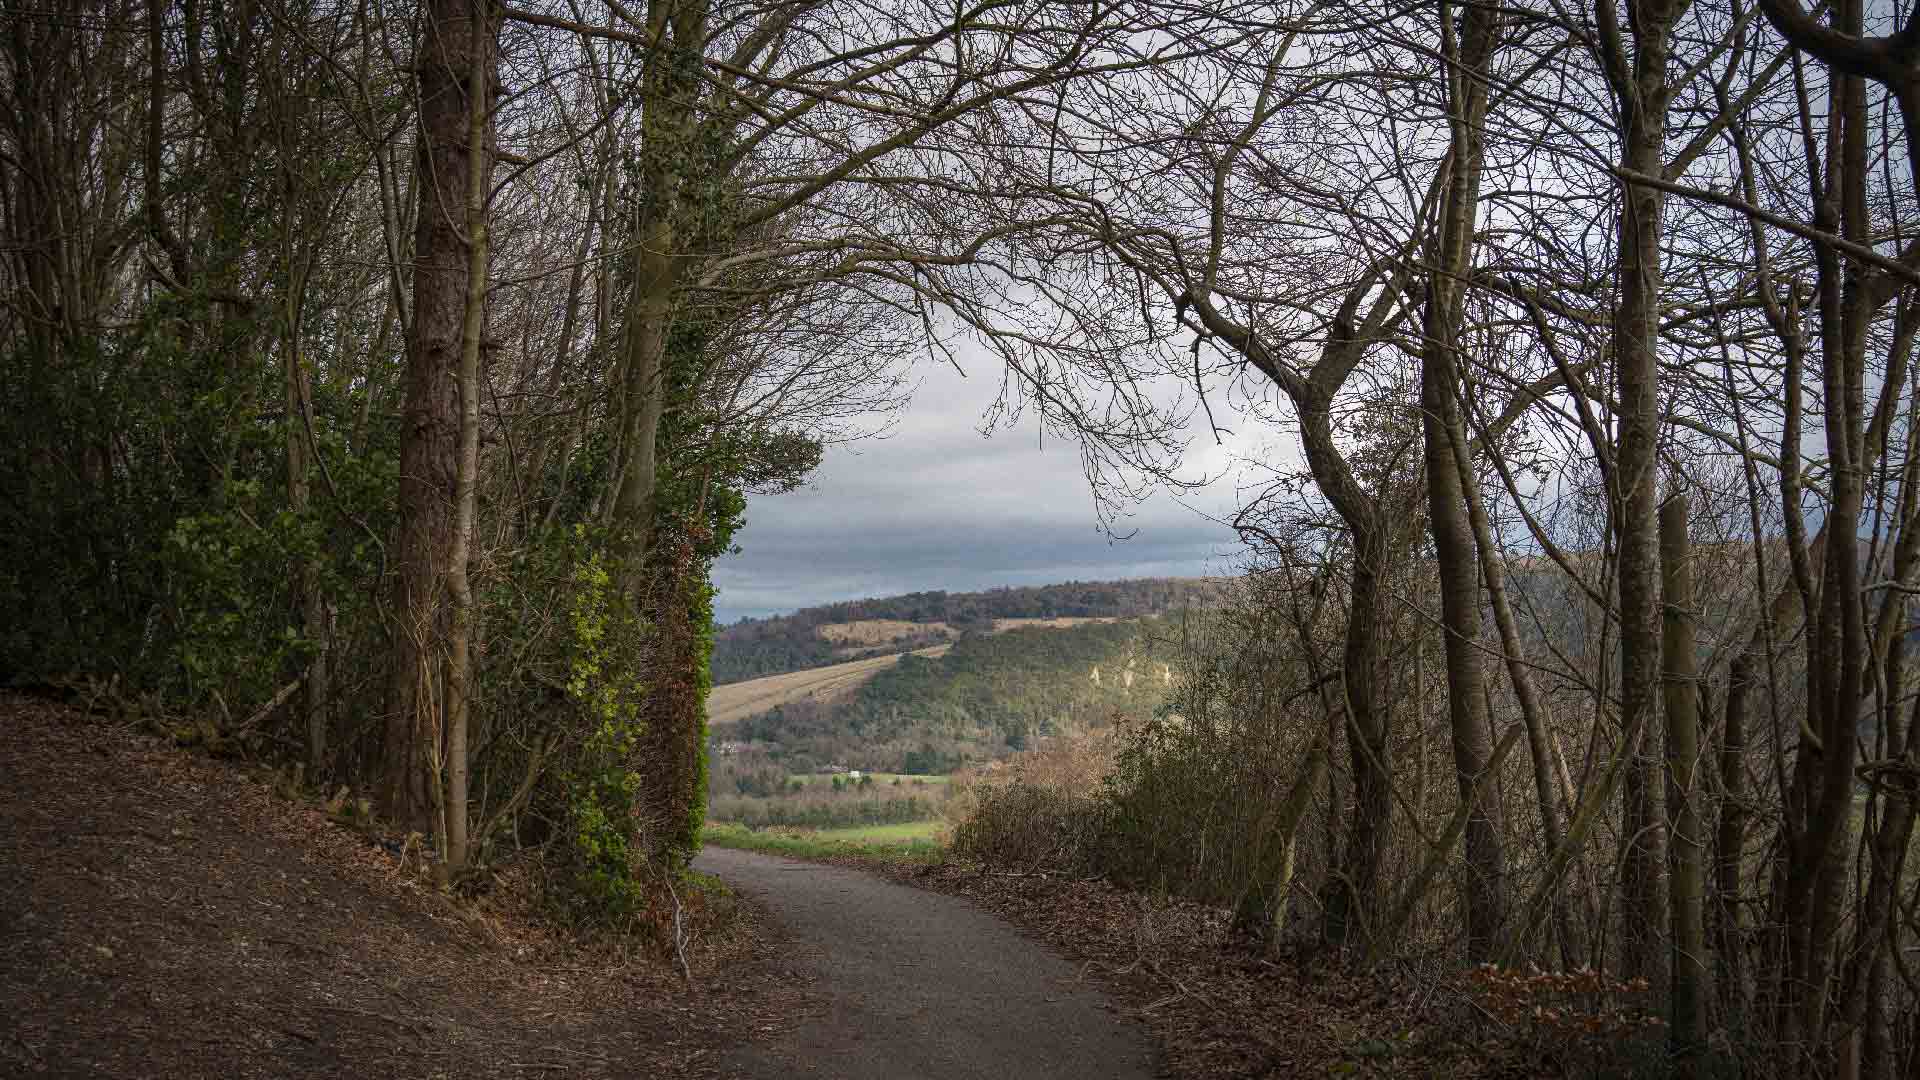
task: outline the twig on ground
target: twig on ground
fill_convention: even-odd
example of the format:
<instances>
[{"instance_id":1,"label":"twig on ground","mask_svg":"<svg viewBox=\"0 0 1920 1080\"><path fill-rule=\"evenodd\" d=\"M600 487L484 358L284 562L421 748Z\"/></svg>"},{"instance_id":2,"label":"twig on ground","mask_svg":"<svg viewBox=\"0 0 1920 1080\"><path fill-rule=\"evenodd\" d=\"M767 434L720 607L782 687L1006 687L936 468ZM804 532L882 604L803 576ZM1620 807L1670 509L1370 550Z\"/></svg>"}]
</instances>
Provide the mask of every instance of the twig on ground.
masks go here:
<instances>
[{"instance_id":1,"label":"twig on ground","mask_svg":"<svg viewBox=\"0 0 1920 1080\"><path fill-rule=\"evenodd\" d=\"M683 976L688 983L692 982L690 967L687 960L685 948L686 940L683 909L670 877L665 880L674 903L673 935L676 954Z\"/></svg>"},{"instance_id":2,"label":"twig on ground","mask_svg":"<svg viewBox=\"0 0 1920 1080\"><path fill-rule=\"evenodd\" d=\"M1212 1002L1204 996L1191 990L1180 980L1166 972L1157 961L1147 961L1153 970L1163 978L1170 982L1183 993L1201 1004L1211 1006Z\"/></svg>"},{"instance_id":3,"label":"twig on ground","mask_svg":"<svg viewBox=\"0 0 1920 1080\"><path fill-rule=\"evenodd\" d=\"M1426 996L1434 990L1449 990L1458 998L1466 1003L1482 1016L1509 1034L1513 1033L1513 1026L1496 1016L1478 1002L1473 996L1445 983L1444 981L1421 975L1409 961L1403 957L1398 960L1416 980L1426 984L1427 992L1421 999L1423 1005Z\"/></svg>"}]
</instances>

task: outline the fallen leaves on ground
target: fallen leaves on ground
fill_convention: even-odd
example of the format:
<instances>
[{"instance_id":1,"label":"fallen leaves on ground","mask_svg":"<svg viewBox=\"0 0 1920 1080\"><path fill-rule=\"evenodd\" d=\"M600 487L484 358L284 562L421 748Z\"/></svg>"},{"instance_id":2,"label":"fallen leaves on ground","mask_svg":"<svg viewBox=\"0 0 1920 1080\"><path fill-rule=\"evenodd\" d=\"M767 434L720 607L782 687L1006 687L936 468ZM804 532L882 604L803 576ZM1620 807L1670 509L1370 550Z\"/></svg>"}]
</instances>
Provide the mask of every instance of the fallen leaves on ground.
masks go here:
<instances>
[{"instance_id":1,"label":"fallen leaves on ground","mask_svg":"<svg viewBox=\"0 0 1920 1080\"><path fill-rule=\"evenodd\" d=\"M955 861L929 867L881 867L887 874L912 885L962 897L1006 919L1082 966L1082 976L1105 989L1154 1034L1163 1049L1162 1073L1177 1078L1404 1076L1479 1078L1535 1076L1552 1071L1537 1054L1522 1053L1496 1020L1481 1013L1454 973L1426 975L1416 965L1395 962L1363 975L1327 963L1270 956L1263 944L1235 931L1228 912L1198 904L1154 899L1095 880L1006 871Z\"/></svg>"}]
</instances>

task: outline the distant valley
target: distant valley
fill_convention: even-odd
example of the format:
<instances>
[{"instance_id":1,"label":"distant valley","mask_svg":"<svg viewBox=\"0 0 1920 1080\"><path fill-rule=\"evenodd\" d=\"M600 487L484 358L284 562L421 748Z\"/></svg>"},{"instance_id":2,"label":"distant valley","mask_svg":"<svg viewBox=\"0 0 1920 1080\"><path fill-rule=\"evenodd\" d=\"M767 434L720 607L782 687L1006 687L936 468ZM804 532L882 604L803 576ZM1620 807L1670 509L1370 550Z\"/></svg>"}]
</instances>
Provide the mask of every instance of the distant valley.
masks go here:
<instances>
[{"instance_id":1,"label":"distant valley","mask_svg":"<svg viewBox=\"0 0 1920 1080\"><path fill-rule=\"evenodd\" d=\"M951 643L969 631L1046 624L1059 628L1093 619L1128 619L1217 603L1231 586L1227 578L1157 578L1000 588L968 593L929 591L825 605L766 619L746 619L718 630L711 664L715 686Z\"/></svg>"},{"instance_id":2,"label":"distant valley","mask_svg":"<svg viewBox=\"0 0 1920 1080\"><path fill-rule=\"evenodd\" d=\"M1043 737L1107 723L1115 713L1151 712L1171 683L1164 615L1219 603L1229 584L1219 579L1147 579L1000 589L977 593L926 592L824 606L772 619L741 621L717 634L709 714L714 744L731 767L799 774L835 767L934 775L1007 755Z\"/></svg>"}]
</instances>

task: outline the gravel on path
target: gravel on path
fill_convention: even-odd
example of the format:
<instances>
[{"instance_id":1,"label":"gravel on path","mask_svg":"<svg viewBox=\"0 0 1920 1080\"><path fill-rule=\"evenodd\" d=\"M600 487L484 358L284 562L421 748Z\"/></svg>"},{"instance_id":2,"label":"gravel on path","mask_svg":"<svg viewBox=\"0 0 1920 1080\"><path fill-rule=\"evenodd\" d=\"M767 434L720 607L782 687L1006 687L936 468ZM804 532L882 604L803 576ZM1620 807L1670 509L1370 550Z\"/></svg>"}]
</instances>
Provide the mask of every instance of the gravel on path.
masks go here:
<instances>
[{"instance_id":1,"label":"gravel on path","mask_svg":"<svg viewBox=\"0 0 1920 1080\"><path fill-rule=\"evenodd\" d=\"M783 1080L796 1075L868 1080L1019 1080L1053 1078L1132 1080L1154 1076L1148 1040L1066 962L1018 935L1011 926L957 899L892 883L859 871L727 849L707 848L694 865L760 900L785 926L823 1004L822 1013L772 1042L742 1047L728 1063L752 1080Z\"/></svg>"}]
</instances>

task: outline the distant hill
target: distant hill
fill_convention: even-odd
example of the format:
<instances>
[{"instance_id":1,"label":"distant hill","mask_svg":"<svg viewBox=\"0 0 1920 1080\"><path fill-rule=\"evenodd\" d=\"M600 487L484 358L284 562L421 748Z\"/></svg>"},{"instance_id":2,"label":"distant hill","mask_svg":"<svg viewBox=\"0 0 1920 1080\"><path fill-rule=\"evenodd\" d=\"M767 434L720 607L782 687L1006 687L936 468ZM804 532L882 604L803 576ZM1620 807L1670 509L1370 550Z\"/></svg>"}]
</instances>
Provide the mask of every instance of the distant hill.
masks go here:
<instances>
[{"instance_id":1,"label":"distant hill","mask_svg":"<svg viewBox=\"0 0 1920 1080\"><path fill-rule=\"evenodd\" d=\"M1212 604L1229 588L1228 578L1158 578L1100 582L1077 582L1031 587L1009 587L966 593L931 591L837 603L766 619L746 619L718 631L712 658L713 681L717 685L897 653L956 641L972 629L1012 629L1007 620L1130 619Z\"/></svg>"},{"instance_id":2,"label":"distant hill","mask_svg":"<svg viewBox=\"0 0 1920 1080\"><path fill-rule=\"evenodd\" d=\"M1083 730L1108 722L1116 712L1138 717L1152 714L1170 687L1170 671L1157 657L1167 651L1161 642L1174 631L1161 619L1149 617L1058 626L1024 625L993 634L977 628L959 636L950 649L939 655L907 654L844 694L800 698L716 728L715 737L735 746L746 744L794 773L833 765L884 771L938 773L1008 755L1040 737Z\"/></svg>"},{"instance_id":3,"label":"distant hill","mask_svg":"<svg viewBox=\"0 0 1920 1080\"><path fill-rule=\"evenodd\" d=\"M950 650L952 645L942 644L908 653L898 653L726 684L713 688L708 700L708 721L717 731L732 723L803 699L832 700L846 697L885 668L892 666L902 657L910 655L935 656Z\"/></svg>"}]
</instances>

